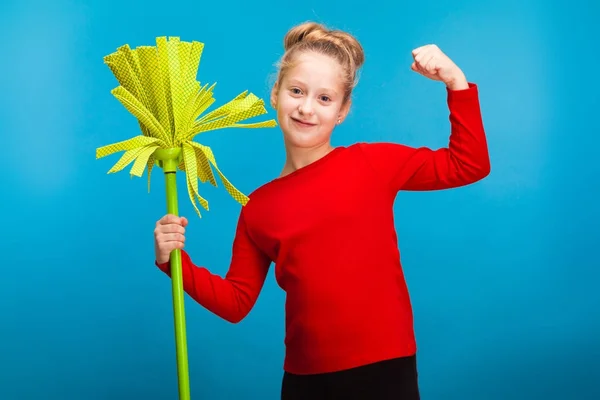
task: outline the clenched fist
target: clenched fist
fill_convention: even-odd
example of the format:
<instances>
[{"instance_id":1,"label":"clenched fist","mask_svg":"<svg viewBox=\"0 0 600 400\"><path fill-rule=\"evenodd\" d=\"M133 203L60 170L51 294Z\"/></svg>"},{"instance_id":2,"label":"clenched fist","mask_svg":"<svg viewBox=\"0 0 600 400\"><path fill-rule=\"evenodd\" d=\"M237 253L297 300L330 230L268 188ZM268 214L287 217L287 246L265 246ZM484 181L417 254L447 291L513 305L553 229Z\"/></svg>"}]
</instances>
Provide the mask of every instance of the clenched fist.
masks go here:
<instances>
[{"instance_id":1,"label":"clenched fist","mask_svg":"<svg viewBox=\"0 0 600 400\"><path fill-rule=\"evenodd\" d=\"M170 255L173 250L183 248L185 240L185 228L189 221L184 217L178 217L171 214L167 214L157 221L154 232L155 244L155 256L157 264L162 264L170 260Z\"/></svg>"},{"instance_id":2,"label":"clenched fist","mask_svg":"<svg viewBox=\"0 0 600 400\"><path fill-rule=\"evenodd\" d=\"M414 60L411 66L412 70L430 79L443 82L450 90L459 90L468 88L468 83L464 74L457 65L434 44L430 44L416 48L411 52Z\"/></svg>"}]
</instances>

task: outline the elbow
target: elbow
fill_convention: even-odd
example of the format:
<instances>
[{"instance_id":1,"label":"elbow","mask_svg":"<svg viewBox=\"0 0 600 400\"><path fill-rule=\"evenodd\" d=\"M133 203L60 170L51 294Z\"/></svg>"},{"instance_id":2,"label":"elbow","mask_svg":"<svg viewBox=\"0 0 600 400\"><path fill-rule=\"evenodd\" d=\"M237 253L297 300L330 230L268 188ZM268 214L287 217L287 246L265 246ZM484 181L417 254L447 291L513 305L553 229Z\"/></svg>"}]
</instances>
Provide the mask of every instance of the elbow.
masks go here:
<instances>
[{"instance_id":1,"label":"elbow","mask_svg":"<svg viewBox=\"0 0 600 400\"><path fill-rule=\"evenodd\" d=\"M478 169L476 176L476 181L478 181L482 180L488 176L491 172L491 167L489 159L486 159Z\"/></svg>"},{"instance_id":2,"label":"elbow","mask_svg":"<svg viewBox=\"0 0 600 400\"><path fill-rule=\"evenodd\" d=\"M248 314L249 310L245 308L237 306L226 306L222 305L213 305L215 306L204 305L204 308L213 314L221 319L233 324L237 324L243 320Z\"/></svg>"},{"instance_id":3,"label":"elbow","mask_svg":"<svg viewBox=\"0 0 600 400\"><path fill-rule=\"evenodd\" d=\"M232 324L237 324L241 322L245 317L247 315L238 314L234 314L236 315L226 316L222 318L226 320L226 321Z\"/></svg>"},{"instance_id":4,"label":"elbow","mask_svg":"<svg viewBox=\"0 0 600 400\"><path fill-rule=\"evenodd\" d=\"M467 178L465 183L468 185L476 183L484 179L490 174L491 170L489 164L477 168L476 170L471 171L468 178Z\"/></svg>"},{"instance_id":5,"label":"elbow","mask_svg":"<svg viewBox=\"0 0 600 400\"><path fill-rule=\"evenodd\" d=\"M464 171L468 170L468 184L476 183L486 178L491 172L490 158L486 155L487 156L481 158L478 162L472 164Z\"/></svg>"},{"instance_id":6,"label":"elbow","mask_svg":"<svg viewBox=\"0 0 600 400\"><path fill-rule=\"evenodd\" d=\"M462 172L459 174L460 178L458 186L465 186L473 184L478 182L486 178L491 172L491 168L489 163L482 163L474 167L473 164L467 168L463 168Z\"/></svg>"},{"instance_id":7,"label":"elbow","mask_svg":"<svg viewBox=\"0 0 600 400\"><path fill-rule=\"evenodd\" d=\"M237 324L244 320L253 308L258 295L258 291L247 290L233 283L232 288L231 297L227 297L227 301L219 302L217 306L211 310L211 311L224 320L232 324Z\"/></svg>"},{"instance_id":8,"label":"elbow","mask_svg":"<svg viewBox=\"0 0 600 400\"><path fill-rule=\"evenodd\" d=\"M491 166L489 150L485 147L476 153L478 156L473 155L471 166L471 178L473 183L480 181L486 178L491 172Z\"/></svg>"},{"instance_id":9,"label":"elbow","mask_svg":"<svg viewBox=\"0 0 600 400\"><path fill-rule=\"evenodd\" d=\"M457 163L455 169L456 167L456 174L458 181L456 186L464 186L473 184L478 182L486 178L490 174L491 170L489 159L485 159L480 162L476 163L471 163L467 165L464 163Z\"/></svg>"},{"instance_id":10,"label":"elbow","mask_svg":"<svg viewBox=\"0 0 600 400\"><path fill-rule=\"evenodd\" d=\"M249 313L250 310L244 309L237 309L235 311L220 315L221 318L228 322L232 324L237 324L244 320Z\"/></svg>"}]
</instances>

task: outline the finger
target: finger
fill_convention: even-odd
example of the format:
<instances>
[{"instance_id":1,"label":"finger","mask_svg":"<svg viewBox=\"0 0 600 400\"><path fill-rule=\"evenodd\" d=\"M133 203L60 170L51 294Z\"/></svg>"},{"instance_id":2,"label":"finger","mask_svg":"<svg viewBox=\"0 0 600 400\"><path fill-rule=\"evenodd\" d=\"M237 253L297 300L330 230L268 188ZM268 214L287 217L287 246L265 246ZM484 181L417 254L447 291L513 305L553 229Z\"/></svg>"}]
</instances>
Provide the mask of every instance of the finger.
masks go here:
<instances>
[{"instance_id":1,"label":"finger","mask_svg":"<svg viewBox=\"0 0 600 400\"><path fill-rule=\"evenodd\" d=\"M428 48L429 45L424 45L419 47L418 47L412 50L412 54L414 58L415 57L419 54L423 52L424 50Z\"/></svg>"},{"instance_id":2,"label":"finger","mask_svg":"<svg viewBox=\"0 0 600 400\"><path fill-rule=\"evenodd\" d=\"M420 57L422 58L418 61L416 61L416 67L417 67L419 72L423 73L427 73L425 66L428 60L427 58ZM425 53L425 57L429 57L426 55Z\"/></svg>"},{"instance_id":3,"label":"finger","mask_svg":"<svg viewBox=\"0 0 600 400\"><path fill-rule=\"evenodd\" d=\"M175 233L171 233L162 235L161 237L161 241L164 242L185 242L185 238L184 234L176 232Z\"/></svg>"},{"instance_id":4,"label":"finger","mask_svg":"<svg viewBox=\"0 0 600 400\"><path fill-rule=\"evenodd\" d=\"M425 45L413 50L413 55L415 59L415 60L419 61L434 49L433 45Z\"/></svg>"},{"instance_id":5,"label":"finger","mask_svg":"<svg viewBox=\"0 0 600 400\"><path fill-rule=\"evenodd\" d=\"M186 242L186 239L184 235L176 233L171 234L164 234L160 235L157 239L157 243L158 247L166 251L173 248L180 246Z\"/></svg>"},{"instance_id":6,"label":"finger","mask_svg":"<svg viewBox=\"0 0 600 400\"><path fill-rule=\"evenodd\" d=\"M163 254L165 257L163 258L167 258L167 257L172 251L176 249L180 249L184 248L184 243L182 242L170 241L172 242L167 242L161 243L158 245L159 253Z\"/></svg>"},{"instance_id":7,"label":"finger","mask_svg":"<svg viewBox=\"0 0 600 400\"><path fill-rule=\"evenodd\" d=\"M164 225L177 224L182 226L186 226L188 222L186 218L184 217L179 217L175 215L171 214L168 214L161 218L157 224L158 225Z\"/></svg>"},{"instance_id":8,"label":"finger","mask_svg":"<svg viewBox=\"0 0 600 400\"><path fill-rule=\"evenodd\" d=\"M423 56L423 50L419 50L414 56L414 60L418 63L419 63Z\"/></svg>"},{"instance_id":9,"label":"finger","mask_svg":"<svg viewBox=\"0 0 600 400\"><path fill-rule=\"evenodd\" d=\"M422 68L417 62L414 67L414 71L420 74L425 74L425 72Z\"/></svg>"},{"instance_id":10,"label":"finger","mask_svg":"<svg viewBox=\"0 0 600 400\"><path fill-rule=\"evenodd\" d=\"M423 46L416 48L412 50L411 55L412 53L413 58L417 57L420 52L422 51L423 47Z\"/></svg>"},{"instance_id":11,"label":"finger","mask_svg":"<svg viewBox=\"0 0 600 400\"><path fill-rule=\"evenodd\" d=\"M411 68L413 71L422 75L426 75L426 72L420 67L418 63L414 62L413 62L411 66Z\"/></svg>"},{"instance_id":12,"label":"finger","mask_svg":"<svg viewBox=\"0 0 600 400\"><path fill-rule=\"evenodd\" d=\"M433 46L429 46L419 54L419 61L424 65L431 57L435 55L435 49Z\"/></svg>"},{"instance_id":13,"label":"finger","mask_svg":"<svg viewBox=\"0 0 600 400\"><path fill-rule=\"evenodd\" d=\"M424 69L429 73L431 74L435 74L437 71L437 60L435 56L433 54L427 61L424 65Z\"/></svg>"},{"instance_id":14,"label":"finger","mask_svg":"<svg viewBox=\"0 0 600 400\"><path fill-rule=\"evenodd\" d=\"M154 233L155 237L159 240L165 235L174 234L179 234L184 235L185 233L185 228L180 225L176 224L170 224L166 225L160 225L155 228Z\"/></svg>"},{"instance_id":15,"label":"finger","mask_svg":"<svg viewBox=\"0 0 600 400\"><path fill-rule=\"evenodd\" d=\"M177 222L178 218L178 217L172 214L165 214L158 222L161 224L168 224Z\"/></svg>"},{"instance_id":16,"label":"finger","mask_svg":"<svg viewBox=\"0 0 600 400\"><path fill-rule=\"evenodd\" d=\"M181 234L185 234L185 228L182 226L178 224L171 224L167 225L164 225L164 229L161 232L165 234L172 234L176 233Z\"/></svg>"}]
</instances>

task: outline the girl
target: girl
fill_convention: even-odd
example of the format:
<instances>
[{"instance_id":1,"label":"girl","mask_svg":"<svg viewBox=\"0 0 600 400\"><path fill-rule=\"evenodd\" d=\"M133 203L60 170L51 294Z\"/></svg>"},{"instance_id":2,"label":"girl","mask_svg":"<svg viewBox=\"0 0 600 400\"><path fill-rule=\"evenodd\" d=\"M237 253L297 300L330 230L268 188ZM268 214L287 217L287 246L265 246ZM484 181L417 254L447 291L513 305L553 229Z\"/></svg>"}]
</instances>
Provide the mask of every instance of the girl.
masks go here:
<instances>
[{"instance_id":1,"label":"girl","mask_svg":"<svg viewBox=\"0 0 600 400\"><path fill-rule=\"evenodd\" d=\"M249 195L250 200L240 213L233 244L230 267L224 279L193 263L188 253L182 251L184 289L194 300L213 313L233 323L241 321L254 306L270 266L274 262L276 281L286 293L286 320L284 373L281 394L282 400L355 399L419 399L412 311L400 261L393 216L394 200L399 190L440 190L472 184L487 176L490 171L487 145L480 111L477 85L467 81L462 71L434 44L414 49L412 70L446 85L451 127L449 147L437 150L387 143L359 143L346 147L333 147L330 142L332 130L347 117L358 71L364 60L363 48L352 35L314 23L305 23L291 29L284 38L285 53L270 97L283 134L287 159L280 176L257 189ZM187 218L166 215L157 222L155 232L155 264L169 276L169 253L183 247Z\"/></svg>"}]
</instances>

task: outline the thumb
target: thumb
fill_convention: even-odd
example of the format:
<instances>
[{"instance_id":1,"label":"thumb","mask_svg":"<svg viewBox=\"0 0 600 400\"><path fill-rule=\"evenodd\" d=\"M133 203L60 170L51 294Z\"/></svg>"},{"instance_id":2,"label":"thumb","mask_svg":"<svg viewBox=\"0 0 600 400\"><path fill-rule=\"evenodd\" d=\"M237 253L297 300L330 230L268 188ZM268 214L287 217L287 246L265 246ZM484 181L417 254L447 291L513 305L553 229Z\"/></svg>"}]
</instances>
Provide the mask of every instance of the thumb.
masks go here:
<instances>
[{"instance_id":1,"label":"thumb","mask_svg":"<svg viewBox=\"0 0 600 400\"><path fill-rule=\"evenodd\" d=\"M188 225L188 221L187 218L183 217L182 216L180 221L183 227L186 227Z\"/></svg>"}]
</instances>

